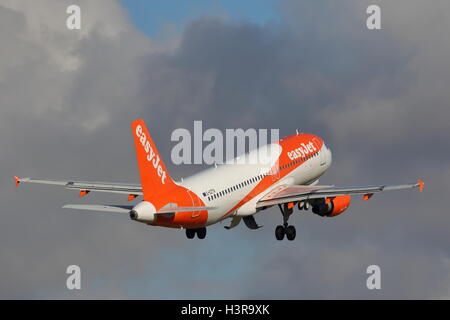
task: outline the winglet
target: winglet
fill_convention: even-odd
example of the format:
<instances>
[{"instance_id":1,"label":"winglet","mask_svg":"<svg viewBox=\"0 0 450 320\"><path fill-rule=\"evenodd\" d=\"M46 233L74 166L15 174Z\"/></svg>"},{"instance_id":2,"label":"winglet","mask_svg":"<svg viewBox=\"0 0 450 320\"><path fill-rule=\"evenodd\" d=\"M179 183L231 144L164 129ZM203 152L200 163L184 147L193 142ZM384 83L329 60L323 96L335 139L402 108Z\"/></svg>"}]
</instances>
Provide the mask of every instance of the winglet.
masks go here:
<instances>
[{"instance_id":1,"label":"winglet","mask_svg":"<svg viewBox=\"0 0 450 320\"><path fill-rule=\"evenodd\" d=\"M422 192L424 187L424 182L422 180L418 180L417 182L419 187L419 191Z\"/></svg>"},{"instance_id":2,"label":"winglet","mask_svg":"<svg viewBox=\"0 0 450 320\"><path fill-rule=\"evenodd\" d=\"M19 187L21 179L19 177L15 176L14 177L16 183L16 187Z\"/></svg>"}]
</instances>

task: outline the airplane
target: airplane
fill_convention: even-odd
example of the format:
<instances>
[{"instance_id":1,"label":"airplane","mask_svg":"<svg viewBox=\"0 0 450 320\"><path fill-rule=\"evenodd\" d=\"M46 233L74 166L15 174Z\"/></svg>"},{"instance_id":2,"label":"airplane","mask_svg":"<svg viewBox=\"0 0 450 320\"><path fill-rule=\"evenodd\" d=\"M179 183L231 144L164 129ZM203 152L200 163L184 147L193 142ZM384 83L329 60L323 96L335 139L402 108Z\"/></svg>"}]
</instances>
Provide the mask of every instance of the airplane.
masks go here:
<instances>
[{"instance_id":1,"label":"airplane","mask_svg":"<svg viewBox=\"0 0 450 320\"><path fill-rule=\"evenodd\" d=\"M242 164L237 161L229 161L204 170L180 181L172 180L143 120L139 119L131 122L140 176L140 184L132 184L74 181L44 180L14 177L17 187L23 183L34 183L61 186L67 189L79 191L80 198L92 192L104 192L128 195L129 202L142 195L142 201L133 206L127 205L107 205L73 204L62 207L72 209L127 214L132 220L153 226L184 229L188 239L202 239L206 237L207 227L227 219L232 221L225 228L229 230L237 226L242 220L249 229L256 229L260 228L255 219L254 214L277 205L282 215L283 224L275 227L275 236L277 240L294 240L296 236L296 228L288 223L290 217L296 207L300 210L309 210L322 217L336 217L349 208L352 196L361 196L366 201L376 193L384 191L417 188L422 192L425 184L420 180L413 184L354 186L350 187L318 184L319 179L332 164L332 152L320 137L312 134L297 133L244 154L250 160Z\"/></svg>"}]
</instances>

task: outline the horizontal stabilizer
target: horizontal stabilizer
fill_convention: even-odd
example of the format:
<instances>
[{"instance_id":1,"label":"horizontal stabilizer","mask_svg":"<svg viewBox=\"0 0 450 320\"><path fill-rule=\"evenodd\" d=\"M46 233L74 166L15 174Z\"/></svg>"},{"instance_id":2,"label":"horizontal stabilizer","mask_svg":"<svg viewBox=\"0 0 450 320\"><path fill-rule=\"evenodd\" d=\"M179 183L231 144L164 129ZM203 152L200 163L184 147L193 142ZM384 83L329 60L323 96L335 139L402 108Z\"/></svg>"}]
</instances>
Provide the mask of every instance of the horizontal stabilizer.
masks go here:
<instances>
[{"instance_id":1,"label":"horizontal stabilizer","mask_svg":"<svg viewBox=\"0 0 450 320\"><path fill-rule=\"evenodd\" d=\"M106 212L117 213L129 213L133 208L133 206L109 205L103 205L81 204L70 204L65 206L62 208L71 209L81 210L94 211ZM166 207L161 209L154 214L161 215L179 212L189 212L211 210L216 208L214 207L181 207L176 206L172 207Z\"/></svg>"},{"instance_id":2,"label":"horizontal stabilizer","mask_svg":"<svg viewBox=\"0 0 450 320\"><path fill-rule=\"evenodd\" d=\"M94 211L104 212L115 213L123 213L127 214L132 210L133 206L126 206L100 205L78 204L79 205L73 204L68 204L70 205L66 205L62 208L71 209L81 210Z\"/></svg>"}]
</instances>

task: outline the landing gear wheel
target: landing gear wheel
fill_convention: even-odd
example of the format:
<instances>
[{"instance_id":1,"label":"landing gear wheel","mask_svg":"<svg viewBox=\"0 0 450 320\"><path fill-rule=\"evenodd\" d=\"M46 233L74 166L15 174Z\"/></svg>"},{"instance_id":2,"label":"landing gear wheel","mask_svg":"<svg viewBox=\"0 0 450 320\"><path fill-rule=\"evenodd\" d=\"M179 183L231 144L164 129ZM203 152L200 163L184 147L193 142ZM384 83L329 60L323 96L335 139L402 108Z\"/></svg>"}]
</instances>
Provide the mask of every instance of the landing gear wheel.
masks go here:
<instances>
[{"instance_id":1,"label":"landing gear wheel","mask_svg":"<svg viewBox=\"0 0 450 320\"><path fill-rule=\"evenodd\" d=\"M283 226L279 225L278 225L275 230L275 235L276 239L280 241L284 239L285 233L285 228Z\"/></svg>"},{"instance_id":2,"label":"landing gear wheel","mask_svg":"<svg viewBox=\"0 0 450 320\"><path fill-rule=\"evenodd\" d=\"M291 241L295 239L296 235L296 230L294 226L290 225L291 226L287 226L285 230L286 235L287 239Z\"/></svg>"},{"instance_id":3,"label":"landing gear wheel","mask_svg":"<svg viewBox=\"0 0 450 320\"><path fill-rule=\"evenodd\" d=\"M186 229L186 235L188 239L193 239L195 235L196 231L195 229Z\"/></svg>"},{"instance_id":4,"label":"landing gear wheel","mask_svg":"<svg viewBox=\"0 0 450 320\"><path fill-rule=\"evenodd\" d=\"M306 201L299 201L298 204L298 209L301 210L305 210L305 211L309 209L309 203Z\"/></svg>"},{"instance_id":5,"label":"landing gear wheel","mask_svg":"<svg viewBox=\"0 0 450 320\"><path fill-rule=\"evenodd\" d=\"M197 235L199 239L204 239L206 236L206 229L204 226L203 228L197 229Z\"/></svg>"}]
</instances>

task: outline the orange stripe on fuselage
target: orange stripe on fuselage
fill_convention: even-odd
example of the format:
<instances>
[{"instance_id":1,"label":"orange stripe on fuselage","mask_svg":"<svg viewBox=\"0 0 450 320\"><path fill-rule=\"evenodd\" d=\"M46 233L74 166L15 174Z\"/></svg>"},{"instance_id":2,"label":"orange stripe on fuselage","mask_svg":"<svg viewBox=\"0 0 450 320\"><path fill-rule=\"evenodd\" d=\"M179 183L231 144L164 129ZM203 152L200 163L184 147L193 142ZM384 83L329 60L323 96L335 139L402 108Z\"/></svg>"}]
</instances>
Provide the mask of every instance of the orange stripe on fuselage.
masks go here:
<instances>
[{"instance_id":1,"label":"orange stripe on fuselage","mask_svg":"<svg viewBox=\"0 0 450 320\"><path fill-rule=\"evenodd\" d=\"M297 135L292 135L280 140L278 143L281 146L282 150L277 163L271 168L271 172L276 172L277 169L280 173L280 178L273 182L272 175L268 175L261 180L245 197L224 215L221 218L225 217L236 210L243 205L251 200L265 190L285 177L300 166L306 162L309 158L302 158L302 157L292 160L289 158L288 153L300 147L303 148L302 144L306 146L311 141L316 149L306 155L308 157L320 151L323 145L323 140L315 135L309 134L299 134ZM281 171L281 167L297 160L299 160L299 162Z\"/></svg>"}]
</instances>

